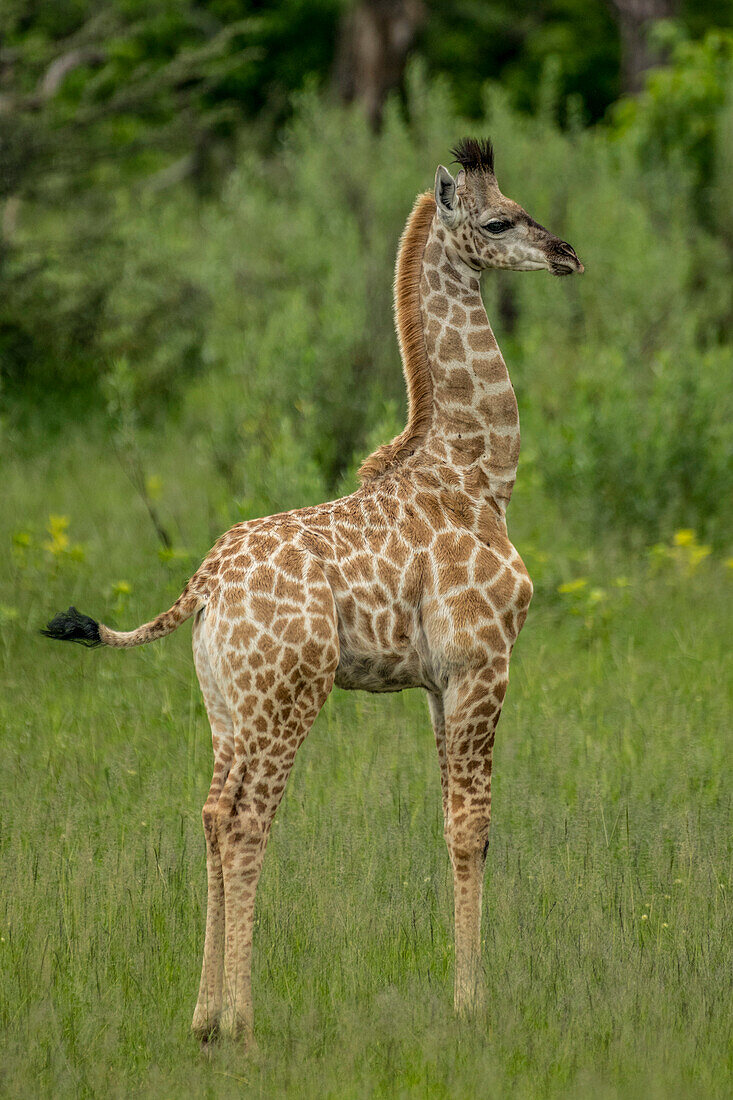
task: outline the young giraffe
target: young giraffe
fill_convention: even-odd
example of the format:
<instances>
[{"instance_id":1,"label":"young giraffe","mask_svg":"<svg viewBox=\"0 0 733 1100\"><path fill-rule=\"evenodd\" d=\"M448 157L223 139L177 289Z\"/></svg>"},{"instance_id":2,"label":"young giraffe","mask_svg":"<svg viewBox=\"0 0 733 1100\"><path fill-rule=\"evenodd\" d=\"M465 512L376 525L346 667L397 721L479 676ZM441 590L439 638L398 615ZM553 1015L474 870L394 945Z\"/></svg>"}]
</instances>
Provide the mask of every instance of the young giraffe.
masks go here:
<instances>
[{"instance_id":1,"label":"young giraffe","mask_svg":"<svg viewBox=\"0 0 733 1100\"><path fill-rule=\"evenodd\" d=\"M506 535L505 512L515 480L520 438L516 399L479 293L483 269L550 270L555 276L584 271L573 249L538 224L497 188L491 143L464 139L453 152L462 167L455 180L443 166L437 168L434 193L419 195L400 242L395 281L396 322L409 400L408 424L399 436L373 453L360 468L361 488L345 499L236 525L219 540L171 609L131 633L116 632L71 609L48 624L48 637L126 648L164 637L192 615L194 660L212 730L215 765L203 816L207 850L208 902L203 968L192 1030L203 1039L220 1032L248 1037L252 1034L251 963L255 891L272 822L297 751L333 686L379 692L418 687L426 689L440 763L445 834L454 873L455 939L455 1008L461 1013L481 1004L480 933L482 882L489 835L491 763L495 729L507 687L509 657L531 601L532 584L520 557Z\"/></svg>"}]
</instances>

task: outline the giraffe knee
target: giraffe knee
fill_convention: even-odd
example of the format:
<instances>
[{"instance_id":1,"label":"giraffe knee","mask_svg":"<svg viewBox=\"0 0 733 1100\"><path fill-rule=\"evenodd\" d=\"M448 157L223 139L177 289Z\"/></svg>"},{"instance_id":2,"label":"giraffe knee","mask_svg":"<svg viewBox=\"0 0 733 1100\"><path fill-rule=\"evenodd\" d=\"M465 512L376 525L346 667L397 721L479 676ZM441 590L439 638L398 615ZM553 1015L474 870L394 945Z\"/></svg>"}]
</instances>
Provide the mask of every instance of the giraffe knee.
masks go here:
<instances>
[{"instance_id":1,"label":"giraffe knee","mask_svg":"<svg viewBox=\"0 0 733 1100\"><path fill-rule=\"evenodd\" d=\"M490 819L489 813L484 811L479 813L471 814L458 821L453 820L448 822L445 832L446 840L452 860L455 864L473 860L478 853L484 861L488 850L489 839Z\"/></svg>"},{"instance_id":2,"label":"giraffe knee","mask_svg":"<svg viewBox=\"0 0 733 1100\"><path fill-rule=\"evenodd\" d=\"M202 820L206 840L209 845L216 843L218 826L217 823L217 803L210 799L204 805L202 811Z\"/></svg>"},{"instance_id":3,"label":"giraffe knee","mask_svg":"<svg viewBox=\"0 0 733 1100\"><path fill-rule=\"evenodd\" d=\"M216 832L220 842L256 848L263 844L267 836L268 829L266 823L250 809L221 800L214 811Z\"/></svg>"}]
</instances>

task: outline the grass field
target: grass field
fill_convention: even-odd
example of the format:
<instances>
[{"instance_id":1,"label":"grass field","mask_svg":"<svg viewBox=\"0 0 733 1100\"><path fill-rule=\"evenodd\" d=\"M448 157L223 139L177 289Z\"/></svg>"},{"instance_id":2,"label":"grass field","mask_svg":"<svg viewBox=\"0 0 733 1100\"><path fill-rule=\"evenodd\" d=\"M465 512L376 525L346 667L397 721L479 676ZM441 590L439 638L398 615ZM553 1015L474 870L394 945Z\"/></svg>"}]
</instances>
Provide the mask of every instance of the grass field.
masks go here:
<instances>
[{"instance_id":1,"label":"grass field","mask_svg":"<svg viewBox=\"0 0 733 1100\"><path fill-rule=\"evenodd\" d=\"M733 1091L731 722L730 572L714 554L695 567L684 545L660 557L661 568L597 550L560 579L579 582L561 595L555 582L542 583L514 656L511 686L497 736L492 828L485 895L486 1016L468 1025L452 1018L452 882L441 823L438 769L424 700L416 693L382 698L334 692L300 753L271 837L258 897L254 983L258 1052L248 1057L227 1043L204 1055L187 1034L198 984L205 911L205 864L200 812L210 777L210 740L190 657L190 626L164 642L128 653L55 646L37 636L38 626L68 603L131 627L169 604L188 568L185 559L162 563L140 504L118 470L81 445L66 455L19 459L8 472L2 518L0 850L0 1094L15 1097L556 1097L725 1097ZM205 486L191 455L188 481L165 500L172 517L197 514L190 547L200 557L210 542ZM548 513L546 551L559 530ZM59 522L44 534L50 512L70 517Z\"/></svg>"}]
</instances>

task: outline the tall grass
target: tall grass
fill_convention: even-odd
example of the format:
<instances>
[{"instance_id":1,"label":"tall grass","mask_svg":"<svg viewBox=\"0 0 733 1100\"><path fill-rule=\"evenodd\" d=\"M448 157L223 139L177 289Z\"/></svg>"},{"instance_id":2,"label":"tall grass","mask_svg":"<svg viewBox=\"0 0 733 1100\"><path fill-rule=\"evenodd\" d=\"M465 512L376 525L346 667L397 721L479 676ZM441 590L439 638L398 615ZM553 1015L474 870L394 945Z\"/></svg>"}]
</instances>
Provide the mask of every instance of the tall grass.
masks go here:
<instances>
[{"instance_id":1,"label":"tall grass","mask_svg":"<svg viewBox=\"0 0 733 1100\"><path fill-rule=\"evenodd\" d=\"M515 657L495 754L494 811L485 896L484 955L489 997L486 1015L470 1026L452 1018L452 915L450 867L442 835L437 761L423 701L417 692L390 699L334 692L298 757L272 836L258 897L254 976L259 1052L249 1058L226 1044L205 1057L188 1035L204 935L205 871L200 815L211 767L209 735L191 664L187 627L163 643L123 654L52 646L35 634L48 613L70 602L130 626L166 604L187 564L156 553L156 536L137 495L98 439L17 463L8 477L0 540L7 556L0 594L2 768L0 772L0 1021L3 1037L0 1091L11 1096L258 1096L615 1097L726 1097L730 1089L731 856L731 659L726 637L731 582L723 562L684 532L646 560L574 545L549 511L533 520L554 543L516 539L541 582ZM206 497L216 477L192 455L182 478L186 441L170 441L167 453L150 451L162 483L158 505L172 531L188 516L191 554L200 555L208 544ZM60 517L47 533L49 501Z\"/></svg>"}]
</instances>

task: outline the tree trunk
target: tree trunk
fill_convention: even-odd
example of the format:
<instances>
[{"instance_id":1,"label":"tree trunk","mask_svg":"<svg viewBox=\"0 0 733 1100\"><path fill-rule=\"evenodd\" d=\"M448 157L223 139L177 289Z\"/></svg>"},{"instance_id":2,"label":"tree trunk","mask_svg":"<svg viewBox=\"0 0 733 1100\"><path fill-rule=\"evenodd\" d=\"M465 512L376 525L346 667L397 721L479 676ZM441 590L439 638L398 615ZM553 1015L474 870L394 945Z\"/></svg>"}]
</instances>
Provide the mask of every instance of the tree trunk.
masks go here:
<instances>
[{"instance_id":1,"label":"tree trunk","mask_svg":"<svg viewBox=\"0 0 733 1100\"><path fill-rule=\"evenodd\" d=\"M648 32L653 22L662 19L673 18L678 12L679 0L610 0L610 6L618 22L621 41L622 65L621 78L622 88L625 93L636 93L642 88L646 71L658 64L660 60L649 47Z\"/></svg>"},{"instance_id":2,"label":"tree trunk","mask_svg":"<svg viewBox=\"0 0 733 1100\"><path fill-rule=\"evenodd\" d=\"M426 14L422 0L361 0L344 14L339 35L334 74L334 88L343 102L360 101L363 105L372 129L376 131L380 128L383 107L388 93L401 83L407 58Z\"/></svg>"}]
</instances>

